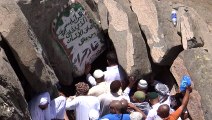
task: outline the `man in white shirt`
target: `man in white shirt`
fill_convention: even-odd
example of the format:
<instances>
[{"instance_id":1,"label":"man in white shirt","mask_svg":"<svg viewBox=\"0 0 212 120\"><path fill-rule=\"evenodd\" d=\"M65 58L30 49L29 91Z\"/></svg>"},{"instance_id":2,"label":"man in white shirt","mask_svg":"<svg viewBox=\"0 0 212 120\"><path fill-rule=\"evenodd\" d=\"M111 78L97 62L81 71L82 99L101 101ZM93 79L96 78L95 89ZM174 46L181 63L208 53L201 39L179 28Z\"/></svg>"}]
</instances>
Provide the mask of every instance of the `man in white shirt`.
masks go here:
<instances>
[{"instance_id":1,"label":"man in white shirt","mask_svg":"<svg viewBox=\"0 0 212 120\"><path fill-rule=\"evenodd\" d=\"M160 104L158 94L155 92L150 92L150 94L149 92L147 96L149 100L149 101L152 106L152 108L149 112L147 116L146 120L155 120L155 119L157 115L157 111L158 107L162 104Z\"/></svg>"},{"instance_id":2,"label":"man in white shirt","mask_svg":"<svg viewBox=\"0 0 212 120\"><path fill-rule=\"evenodd\" d=\"M99 116L100 104L99 99L97 97L91 96L87 96L87 95L89 88L88 84L87 84L83 82L80 82L74 86L76 86L76 95L78 96L73 99L67 99L66 104L66 109L69 110L75 110L76 118L76 120L88 120L95 117L95 118ZM93 114L94 113L96 114Z\"/></svg>"},{"instance_id":3,"label":"man in white shirt","mask_svg":"<svg viewBox=\"0 0 212 120\"><path fill-rule=\"evenodd\" d=\"M158 94L155 92L149 92L151 93L147 93L149 94L147 95L150 100L149 101L152 106L152 108L149 112L147 116L146 120L160 120L160 118L157 114L157 111L160 105L166 104L166 105L170 106L169 101L171 99L168 99L165 101L161 103L160 102ZM170 109L170 113L174 112L174 110L172 109ZM178 118L178 120L181 120L181 118Z\"/></svg>"},{"instance_id":4,"label":"man in white shirt","mask_svg":"<svg viewBox=\"0 0 212 120\"><path fill-rule=\"evenodd\" d=\"M118 92L121 87L121 82L118 80L113 81L110 85L110 92L108 93L103 94L99 96L98 97L100 101L100 106L101 110L100 111L100 115L101 117L109 113L109 105L112 100L117 100L126 99L129 103L130 101L129 96L126 94L119 95Z\"/></svg>"},{"instance_id":5,"label":"man in white shirt","mask_svg":"<svg viewBox=\"0 0 212 120\"><path fill-rule=\"evenodd\" d=\"M60 96L56 98L51 101L50 98L50 96L48 92L45 92L33 98L29 103L29 108L30 114L32 118L32 120L44 120L59 119L63 120L64 118L65 113L66 99L64 96Z\"/></svg>"},{"instance_id":6,"label":"man in white shirt","mask_svg":"<svg viewBox=\"0 0 212 120\"><path fill-rule=\"evenodd\" d=\"M104 70L104 80L109 83L110 83L115 80L122 80L119 70L117 57L115 53L116 52L109 52L106 57L107 59L108 67L107 67L105 72ZM87 75L87 79L89 83L93 86L97 85L96 84L95 78L90 74L89 74L91 67L90 63L89 65L88 63L85 67L85 74Z\"/></svg>"},{"instance_id":7,"label":"man in white shirt","mask_svg":"<svg viewBox=\"0 0 212 120\"><path fill-rule=\"evenodd\" d=\"M98 69L99 70L95 70L93 74L93 75L95 78L97 85L92 87L92 89L91 87L88 93L88 95L92 96L96 96L97 97L102 94L105 93L110 92L110 85L109 83L104 81L104 75L103 71Z\"/></svg>"}]
</instances>

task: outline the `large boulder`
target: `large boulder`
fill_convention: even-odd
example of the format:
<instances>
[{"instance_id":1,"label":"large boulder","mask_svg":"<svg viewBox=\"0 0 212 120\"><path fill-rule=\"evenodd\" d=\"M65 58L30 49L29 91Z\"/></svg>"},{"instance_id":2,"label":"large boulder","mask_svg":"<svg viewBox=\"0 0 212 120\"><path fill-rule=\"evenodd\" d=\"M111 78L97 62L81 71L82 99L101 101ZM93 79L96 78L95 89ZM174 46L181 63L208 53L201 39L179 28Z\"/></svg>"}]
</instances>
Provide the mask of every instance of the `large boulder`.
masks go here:
<instances>
[{"instance_id":1,"label":"large boulder","mask_svg":"<svg viewBox=\"0 0 212 120\"><path fill-rule=\"evenodd\" d=\"M150 51L153 61L157 63L160 63L166 52L166 50L165 41L161 40L160 40L158 32L159 28L158 18L158 14L155 6L152 0L147 0L149 1L143 0L130 0L131 2L133 12L134 11L138 18L138 21L145 35L147 40L147 44L149 45L150 49Z\"/></svg>"},{"instance_id":2,"label":"large boulder","mask_svg":"<svg viewBox=\"0 0 212 120\"><path fill-rule=\"evenodd\" d=\"M96 15L89 8L87 4L88 3L80 3L76 2L78 3L73 3L64 7L64 9L60 12L58 16L54 21L52 25L52 33L55 37L54 36L55 39L59 44L65 52L71 64L73 64L73 75L76 76L80 76L84 74L84 70L86 62L87 63L92 63L105 49L105 42L99 29L98 25L96 21L92 16Z\"/></svg>"},{"instance_id":3,"label":"large boulder","mask_svg":"<svg viewBox=\"0 0 212 120\"><path fill-rule=\"evenodd\" d=\"M206 120L210 120L212 118L212 114L210 111L212 110L212 106L209 105L212 104L211 95L212 97L212 92L211 88L212 82L212 58L210 54L208 53L203 49L199 48L200 49L193 49L187 50L182 53L183 55L183 60L186 67L194 83L195 88L196 88L199 93L201 97L201 101L202 107L204 114Z\"/></svg>"},{"instance_id":4,"label":"large boulder","mask_svg":"<svg viewBox=\"0 0 212 120\"><path fill-rule=\"evenodd\" d=\"M9 45L17 61L19 66L25 77L32 87L35 92L42 92L47 91L52 95L55 93L57 93L55 89L54 84L59 81L58 80L50 66L47 63L47 59L44 60L45 56L45 55L41 47L29 25L26 19L22 13L16 2L12 0L1 0L0 3L0 12L1 10L0 19L0 31L2 35L6 41Z\"/></svg>"},{"instance_id":5,"label":"large boulder","mask_svg":"<svg viewBox=\"0 0 212 120\"><path fill-rule=\"evenodd\" d=\"M61 83L65 85L69 85L73 82L72 69L73 67L66 55L64 51L57 42L52 35L52 32L50 28L53 21L61 10L68 2L68 0L32 0L28 0L27 4L24 0L22 0L17 1L17 2L26 18L27 18L28 22L32 28L39 41L40 42L43 49L47 54L46 54L48 59L56 74L60 82Z\"/></svg>"},{"instance_id":6,"label":"large boulder","mask_svg":"<svg viewBox=\"0 0 212 120\"><path fill-rule=\"evenodd\" d=\"M98 2L98 11L101 23L101 26L103 30L107 32L108 30L108 25L109 27L108 23L109 25L108 20L108 12L106 7L102 1Z\"/></svg>"},{"instance_id":7,"label":"large boulder","mask_svg":"<svg viewBox=\"0 0 212 120\"><path fill-rule=\"evenodd\" d=\"M182 75L186 74L190 75L194 84L194 88L197 92L194 92L193 96L191 96L191 100L190 105L188 105L193 112L191 115L192 118L196 120L201 120L204 118L200 116L204 116L205 120L210 120L212 116L211 112L212 108L210 105L212 103L211 99L212 93L211 87L212 83L212 59L211 55L202 48L192 48L194 49L189 49L182 52L174 62L171 68L171 70L173 74L179 83L181 78L182 78ZM200 110L196 116L196 110ZM199 96L200 94L201 98L197 96ZM198 91L199 95L197 94ZM197 102L200 101L201 103ZM193 104L196 103L196 105ZM201 110L202 107L202 112Z\"/></svg>"},{"instance_id":8,"label":"large boulder","mask_svg":"<svg viewBox=\"0 0 212 120\"><path fill-rule=\"evenodd\" d=\"M170 18L171 14L172 8L170 5L171 3L167 1L149 0L129 0L131 1L132 9L136 14L138 18L139 23L146 37L148 46L149 46L151 55L153 62L158 64L165 65L171 65L171 64L174 59L179 53L181 50L181 37L177 34L177 30L173 25Z\"/></svg>"},{"instance_id":9,"label":"large boulder","mask_svg":"<svg viewBox=\"0 0 212 120\"><path fill-rule=\"evenodd\" d=\"M201 97L195 87L190 95L190 99L187 107L190 115L192 119L193 120L204 120L204 116L201 104ZM185 75L189 75L188 71L185 65L184 64L183 57L181 53L174 61L170 69L170 70L176 81L179 87L181 82L183 76ZM198 113L196 112L197 108L199 110ZM192 87L194 87L193 82L192 83Z\"/></svg>"},{"instance_id":10,"label":"large boulder","mask_svg":"<svg viewBox=\"0 0 212 120\"><path fill-rule=\"evenodd\" d=\"M24 97L24 92L21 86L21 84L13 69L10 64L4 51L1 47L0 50L0 69L1 67L0 76L0 108L1 110L0 115L0 119L3 120L16 120L20 119L25 120L29 120L30 118L27 103Z\"/></svg>"},{"instance_id":11,"label":"large boulder","mask_svg":"<svg viewBox=\"0 0 212 120\"><path fill-rule=\"evenodd\" d=\"M130 5L128 0L103 0L98 2L98 5L101 1L104 4L107 9L108 13L108 17L107 19L109 22L108 32L109 36L113 43L116 50L119 62L121 64L128 74L132 74L130 73L136 74L138 78L142 76L151 72L151 67L150 62L148 56L146 45L143 37L142 36L140 28L138 23L136 14L131 11Z\"/></svg>"},{"instance_id":12,"label":"large boulder","mask_svg":"<svg viewBox=\"0 0 212 120\"><path fill-rule=\"evenodd\" d=\"M193 19L195 20L189 22L192 22L194 27L193 27L196 32L196 35L200 35L198 36L203 38L202 39L204 42L204 49L207 49L211 54L212 47L210 46L212 43L210 39L212 37L207 37L207 35L204 37L201 36L209 33L211 36L212 32L212 14L211 16L212 6L211 8L212 1L210 0L202 0L201 2L194 0L189 0L185 1L181 0L172 0L173 3L181 3L182 5L177 6L180 8L188 8L188 12L189 14L191 13L193 14L188 16ZM164 1L168 1L170 0L166 0ZM208 39L204 39L207 38L209 38ZM194 9L194 13L193 11ZM191 8L193 9L190 9Z\"/></svg>"}]
</instances>

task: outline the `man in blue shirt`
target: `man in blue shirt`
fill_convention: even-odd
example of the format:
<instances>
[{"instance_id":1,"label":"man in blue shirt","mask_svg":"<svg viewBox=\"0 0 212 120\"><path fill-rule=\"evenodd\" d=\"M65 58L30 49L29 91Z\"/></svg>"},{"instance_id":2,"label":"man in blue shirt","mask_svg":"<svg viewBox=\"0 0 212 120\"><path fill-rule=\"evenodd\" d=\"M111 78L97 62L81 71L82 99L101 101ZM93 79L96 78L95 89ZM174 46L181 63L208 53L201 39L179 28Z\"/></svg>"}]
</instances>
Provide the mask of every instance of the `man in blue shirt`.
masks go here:
<instances>
[{"instance_id":1,"label":"man in blue shirt","mask_svg":"<svg viewBox=\"0 0 212 120\"><path fill-rule=\"evenodd\" d=\"M102 120L130 120L130 118L129 114L122 114L122 106L121 102L117 100L113 100L110 104L109 108L110 106L110 114L108 114L106 115L99 119Z\"/></svg>"}]
</instances>

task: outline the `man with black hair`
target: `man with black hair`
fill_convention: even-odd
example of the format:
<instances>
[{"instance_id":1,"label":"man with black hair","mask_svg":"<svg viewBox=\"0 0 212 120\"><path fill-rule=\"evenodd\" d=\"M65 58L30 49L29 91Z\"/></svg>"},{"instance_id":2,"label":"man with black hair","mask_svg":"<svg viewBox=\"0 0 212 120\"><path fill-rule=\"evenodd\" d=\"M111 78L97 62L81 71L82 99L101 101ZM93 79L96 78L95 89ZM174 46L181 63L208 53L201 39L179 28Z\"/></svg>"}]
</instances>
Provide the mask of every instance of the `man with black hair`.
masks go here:
<instances>
[{"instance_id":1,"label":"man with black hair","mask_svg":"<svg viewBox=\"0 0 212 120\"><path fill-rule=\"evenodd\" d=\"M89 90L89 85L83 82L80 82L75 85L76 87L76 97L74 98L68 98L66 102L66 110L75 110L75 116L76 116L75 120L89 120L91 118L97 118L98 120L99 115L100 103L98 98L93 96L88 96L87 94Z\"/></svg>"},{"instance_id":2,"label":"man with black hair","mask_svg":"<svg viewBox=\"0 0 212 120\"><path fill-rule=\"evenodd\" d=\"M109 113L109 105L111 101L116 100L126 99L129 103L130 99L129 101L129 96L125 94L119 95L118 92L121 87L121 82L118 80L113 81L110 85L110 91L109 93L105 93L99 96L98 97L100 101L100 116L103 116Z\"/></svg>"},{"instance_id":3,"label":"man with black hair","mask_svg":"<svg viewBox=\"0 0 212 120\"><path fill-rule=\"evenodd\" d=\"M122 79L120 74L118 64L118 60L115 52L111 51L112 52L108 52L106 57L108 65L108 67L107 67L105 72L104 70L104 78L105 82L111 83L112 82L115 80L120 80ZM85 67L85 74L87 75L87 79L89 83L93 86L95 86L97 84L94 77L89 73L91 69L91 65L89 64L88 63Z\"/></svg>"}]
</instances>

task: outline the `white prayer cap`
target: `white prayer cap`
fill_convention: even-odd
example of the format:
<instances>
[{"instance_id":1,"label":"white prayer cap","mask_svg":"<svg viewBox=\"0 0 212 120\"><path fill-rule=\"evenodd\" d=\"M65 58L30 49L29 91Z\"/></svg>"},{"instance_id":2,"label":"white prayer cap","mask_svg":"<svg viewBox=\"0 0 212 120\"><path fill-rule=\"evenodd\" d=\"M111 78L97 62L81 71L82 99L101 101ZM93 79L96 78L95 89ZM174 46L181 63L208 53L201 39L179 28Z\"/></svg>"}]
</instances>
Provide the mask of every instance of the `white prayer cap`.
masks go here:
<instances>
[{"instance_id":1,"label":"white prayer cap","mask_svg":"<svg viewBox=\"0 0 212 120\"><path fill-rule=\"evenodd\" d=\"M43 97L40 99L40 101L39 105L46 105L48 102L47 98Z\"/></svg>"},{"instance_id":2,"label":"white prayer cap","mask_svg":"<svg viewBox=\"0 0 212 120\"><path fill-rule=\"evenodd\" d=\"M138 83L138 87L141 89L146 89L148 86L148 84L146 80L141 79Z\"/></svg>"},{"instance_id":3,"label":"white prayer cap","mask_svg":"<svg viewBox=\"0 0 212 120\"><path fill-rule=\"evenodd\" d=\"M98 120L99 118L99 112L97 110L93 109L91 109L89 113L89 120Z\"/></svg>"},{"instance_id":4,"label":"white prayer cap","mask_svg":"<svg viewBox=\"0 0 212 120\"><path fill-rule=\"evenodd\" d=\"M142 120L143 116L141 113L137 112L132 112L130 115L130 120Z\"/></svg>"},{"instance_id":5,"label":"white prayer cap","mask_svg":"<svg viewBox=\"0 0 212 120\"><path fill-rule=\"evenodd\" d=\"M93 76L97 79L103 77L104 73L102 70L98 69L94 71Z\"/></svg>"}]
</instances>

